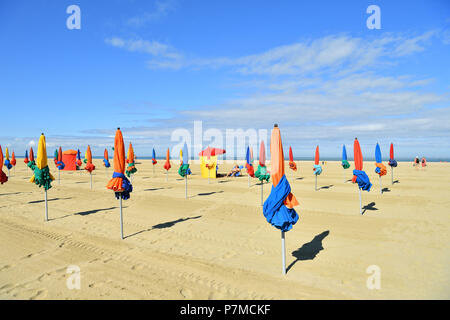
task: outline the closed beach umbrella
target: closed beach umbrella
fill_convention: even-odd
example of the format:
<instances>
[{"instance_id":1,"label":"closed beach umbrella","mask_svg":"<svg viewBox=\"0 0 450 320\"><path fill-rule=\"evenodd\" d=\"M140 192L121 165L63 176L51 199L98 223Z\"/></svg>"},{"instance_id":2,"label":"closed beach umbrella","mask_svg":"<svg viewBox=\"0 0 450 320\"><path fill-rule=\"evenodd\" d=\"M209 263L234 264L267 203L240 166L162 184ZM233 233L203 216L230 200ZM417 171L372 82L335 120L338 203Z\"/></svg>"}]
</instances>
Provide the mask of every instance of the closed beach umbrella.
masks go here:
<instances>
[{"instance_id":1,"label":"closed beach umbrella","mask_svg":"<svg viewBox=\"0 0 450 320\"><path fill-rule=\"evenodd\" d=\"M282 254L282 271L284 275L286 273L285 250L285 232L289 231L298 220L298 215L293 208L299 204L295 196L291 193L291 189L289 183L286 178L284 168L284 157L280 131L277 125L275 123L271 136L270 148L271 158L271 173L273 185L269 196L264 203L263 208L263 213L267 221L276 228L281 230Z\"/></svg>"},{"instance_id":2,"label":"closed beach umbrella","mask_svg":"<svg viewBox=\"0 0 450 320\"><path fill-rule=\"evenodd\" d=\"M137 168L135 166L135 158L134 151L132 145L132 143L130 142L127 155L127 160L126 160L128 164L126 170L126 175L131 178L131 182L132 180L132 173L133 175L136 171L137 173Z\"/></svg>"},{"instance_id":3,"label":"closed beach umbrella","mask_svg":"<svg viewBox=\"0 0 450 320\"><path fill-rule=\"evenodd\" d=\"M4 158L2 149L0 144L0 184L6 183L8 181L8 177L7 176L3 171L3 164Z\"/></svg>"},{"instance_id":4,"label":"closed beach umbrella","mask_svg":"<svg viewBox=\"0 0 450 320\"><path fill-rule=\"evenodd\" d=\"M26 150L24 159L24 163L27 164L28 164L29 160L28 155L28 150Z\"/></svg>"},{"instance_id":5,"label":"closed beach umbrella","mask_svg":"<svg viewBox=\"0 0 450 320\"><path fill-rule=\"evenodd\" d=\"M9 156L9 152L7 147L6 146L5 153L5 159L4 164L6 167L8 171L8 178L10 175L10 169L13 167L10 161Z\"/></svg>"},{"instance_id":6,"label":"closed beach umbrella","mask_svg":"<svg viewBox=\"0 0 450 320\"><path fill-rule=\"evenodd\" d=\"M56 180L50 172L48 165L47 153L46 148L46 142L44 134L42 133L39 139L38 146L37 156L35 164L33 160L28 165L32 164L31 168L34 173L30 180L31 183L34 183L40 187L43 187L45 191L45 221L48 221L48 219L47 191L51 188L51 181Z\"/></svg>"},{"instance_id":7,"label":"closed beach umbrella","mask_svg":"<svg viewBox=\"0 0 450 320\"><path fill-rule=\"evenodd\" d=\"M389 163L388 163L391 168L391 184L393 184L393 168L396 167L397 167L397 162L394 157L394 148L393 143L391 143L390 148L390 156Z\"/></svg>"},{"instance_id":8,"label":"closed beach umbrella","mask_svg":"<svg viewBox=\"0 0 450 320\"><path fill-rule=\"evenodd\" d=\"M110 166L109 160L109 156L108 153L107 148L105 148L104 153L104 158L103 160L105 168L109 168Z\"/></svg>"},{"instance_id":9,"label":"closed beach umbrella","mask_svg":"<svg viewBox=\"0 0 450 320\"><path fill-rule=\"evenodd\" d=\"M63 148L59 147L57 159L56 166L57 164L58 174L58 184L60 184L60 171L64 169L65 165L62 160L62 149Z\"/></svg>"},{"instance_id":10,"label":"closed beach umbrella","mask_svg":"<svg viewBox=\"0 0 450 320\"><path fill-rule=\"evenodd\" d=\"M260 147L259 158L259 162L257 170L255 173L255 177L259 179L260 180L261 190L261 206L263 206L263 189L264 181L269 182L270 178L270 174L269 174L265 165L266 158L266 154L264 141L261 141Z\"/></svg>"},{"instance_id":11,"label":"closed beach umbrella","mask_svg":"<svg viewBox=\"0 0 450 320\"><path fill-rule=\"evenodd\" d=\"M357 183L359 188L360 204L360 212L362 215L362 208L361 189L369 192L372 185L367 174L363 170L363 158L359 142L357 138L355 138L354 145L354 158L355 170L353 170L353 175L352 182Z\"/></svg>"},{"instance_id":12,"label":"closed beach umbrella","mask_svg":"<svg viewBox=\"0 0 450 320\"><path fill-rule=\"evenodd\" d=\"M30 162L31 162L35 161L33 149L31 146L30 149L29 158Z\"/></svg>"},{"instance_id":13,"label":"closed beach umbrella","mask_svg":"<svg viewBox=\"0 0 450 320\"><path fill-rule=\"evenodd\" d=\"M87 162L86 163L85 170L87 170L90 174L90 186L92 190L92 171L95 170L95 166L92 161L92 155L91 150L89 144L86 151L86 158Z\"/></svg>"},{"instance_id":14,"label":"closed beach umbrella","mask_svg":"<svg viewBox=\"0 0 450 320\"><path fill-rule=\"evenodd\" d=\"M155 173L155 166L157 163L155 150L153 147L152 152L152 158L153 172L153 176Z\"/></svg>"},{"instance_id":15,"label":"closed beach umbrella","mask_svg":"<svg viewBox=\"0 0 450 320\"><path fill-rule=\"evenodd\" d=\"M316 146L314 162L313 171L315 175L315 189L317 192L317 176L321 174L322 172L322 168L319 164L320 159L319 150L319 146Z\"/></svg>"},{"instance_id":16,"label":"closed beach umbrella","mask_svg":"<svg viewBox=\"0 0 450 320\"><path fill-rule=\"evenodd\" d=\"M34 154L32 147L30 147L29 158L29 162L27 164L28 167L33 170L32 167L36 165L35 161Z\"/></svg>"},{"instance_id":17,"label":"closed beach umbrella","mask_svg":"<svg viewBox=\"0 0 450 320\"><path fill-rule=\"evenodd\" d=\"M166 183L168 180L168 171L171 167L170 158L170 152L169 147L166 152L166 160L164 166L165 171L166 169Z\"/></svg>"},{"instance_id":18,"label":"closed beach umbrella","mask_svg":"<svg viewBox=\"0 0 450 320\"><path fill-rule=\"evenodd\" d=\"M296 171L297 171L297 167L295 162L294 162L292 149L290 145L289 150L289 166L291 170Z\"/></svg>"},{"instance_id":19,"label":"closed beach umbrella","mask_svg":"<svg viewBox=\"0 0 450 320\"><path fill-rule=\"evenodd\" d=\"M15 171L16 161L14 149L11 156L11 165L13 166L14 170L14 174L15 176Z\"/></svg>"},{"instance_id":20,"label":"closed beach umbrella","mask_svg":"<svg viewBox=\"0 0 450 320\"><path fill-rule=\"evenodd\" d=\"M250 177L255 177L254 169L251 160L251 156L250 147L247 147L246 158L246 163L245 165L247 170L248 176L248 187L250 187Z\"/></svg>"},{"instance_id":21,"label":"closed beach umbrella","mask_svg":"<svg viewBox=\"0 0 450 320\"><path fill-rule=\"evenodd\" d=\"M188 148L186 142L185 142L182 150L180 153L181 161L181 165L178 171L179 175L185 178L185 197L187 200L187 176L191 174L191 169L190 171L189 165Z\"/></svg>"},{"instance_id":22,"label":"closed beach umbrella","mask_svg":"<svg viewBox=\"0 0 450 320\"><path fill-rule=\"evenodd\" d=\"M346 182L345 179L344 174L345 176L345 169L351 168L347 158L347 154L345 145L343 145L342 154L342 160L341 164L343 168L343 177L344 183Z\"/></svg>"},{"instance_id":23,"label":"closed beach umbrella","mask_svg":"<svg viewBox=\"0 0 450 320\"><path fill-rule=\"evenodd\" d=\"M77 156L76 165L79 167L81 167L82 163L80 150L78 148L77 150Z\"/></svg>"},{"instance_id":24,"label":"closed beach umbrella","mask_svg":"<svg viewBox=\"0 0 450 320\"><path fill-rule=\"evenodd\" d=\"M378 143L376 144L375 153L375 158L376 162L375 163L376 167L375 172L379 175L380 187L380 192L382 195L382 186L381 177L385 175L386 175L387 172L386 168L382 163L382 156L380 147Z\"/></svg>"},{"instance_id":25,"label":"closed beach umbrella","mask_svg":"<svg viewBox=\"0 0 450 320\"><path fill-rule=\"evenodd\" d=\"M132 186L130 182L124 174L125 170L125 151L122 133L121 134L120 128L118 128L115 135L114 148L114 170L113 174L112 179L110 179L106 186L106 188L114 191L116 197L119 201L120 209L120 217L121 237L123 240L123 226L122 203L122 199L126 200L130 198L130 192L132 192Z\"/></svg>"}]
</instances>

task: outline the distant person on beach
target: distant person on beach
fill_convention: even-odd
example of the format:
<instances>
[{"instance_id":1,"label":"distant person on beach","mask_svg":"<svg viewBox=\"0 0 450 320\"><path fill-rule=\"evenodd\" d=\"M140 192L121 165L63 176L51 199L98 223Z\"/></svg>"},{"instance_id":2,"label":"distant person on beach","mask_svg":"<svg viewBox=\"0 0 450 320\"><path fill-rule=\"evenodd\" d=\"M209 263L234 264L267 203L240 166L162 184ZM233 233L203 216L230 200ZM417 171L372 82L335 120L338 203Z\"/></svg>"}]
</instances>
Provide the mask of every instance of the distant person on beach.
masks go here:
<instances>
[{"instance_id":1,"label":"distant person on beach","mask_svg":"<svg viewBox=\"0 0 450 320\"><path fill-rule=\"evenodd\" d=\"M426 161L427 160L423 157L421 161L421 163L422 167L426 167L427 166Z\"/></svg>"},{"instance_id":2,"label":"distant person on beach","mask_svg":"<svg viewBox=\"0 0 450 320\"><path fill-rule=\"evenodd\" d=\"M227 177L229 177L233 175L236 175L239 171L240 173L240 169L238 165L236 163L235 165L232 169L227 175Z\"/></svg>"},{"instance_id":3,"label":"distant person on beach","mask_svg":"<svg viewBox=\"0 0 450 320\"><path fill-rule=\"evenodd\" d=\"M418 156L416 156L414 161L413 166L419 166L420 161Z\"/></svg>"}]
</instances>

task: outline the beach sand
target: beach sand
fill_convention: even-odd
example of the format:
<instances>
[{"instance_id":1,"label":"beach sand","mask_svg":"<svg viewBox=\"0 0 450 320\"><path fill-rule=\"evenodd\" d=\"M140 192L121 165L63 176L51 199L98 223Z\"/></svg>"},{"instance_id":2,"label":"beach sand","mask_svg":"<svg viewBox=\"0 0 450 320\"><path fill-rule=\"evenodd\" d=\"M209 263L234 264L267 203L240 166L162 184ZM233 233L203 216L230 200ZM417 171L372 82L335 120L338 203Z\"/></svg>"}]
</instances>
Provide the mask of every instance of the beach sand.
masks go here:
<instances>
[{"instance_id":1,"label":"beach sand","mask_svg":"<svg viewBox=\"0 0 450 320\"><path fill-rule=\"evenodd\" d=\"M365 161L365 169L374 185L371 192L362 192L362 202L366 209L362 216L359 212L358 186L343 179L351 179L351 170L345 170L345 177L340 162L326 162L318 179L319 191L314 191L313 162L297 161L298 170L295 174L286 166L286 175L300 204L296 209L300 217L298 223L286 235L287 274L282 276L280 232L265 221L260 202L260 186L254 178L249 189L247 176L232 178L201 179L199 164L190 165L194 174L188 178L188 200L184 194L184 180L177 174L178 162L173 160L167 183L162 166L165 160L159 160L153 176L151 160L138 160L131 199L123 202L124 240L120 240L119 202L105 186L112 174L112 168L105 170L100 159L94 159L93 188L91 192L88 172L61 172L61 186L56 179L48 193L49 221L44 221L44 191L28 181L32 172L18 159L14 176L12 169L10 181L0 187L0 299L435 299L450 299L450 196L450 165L446 163L430 163L426 169L414 169L410 162L400 162L394 173L395 184L391 185L390 167L382 180L385 191L381 196L374 163ZM66 282L72 275L66 271L71 264L80 267L81 289L68 289ZM370 274L365 271L373 264L380 268L380 289L368 289L366 282ZM218 172L226 173L233 165L223 164ZM270 193L271 183L264 185L264 198ZM58 174L53 163L49 161L51 171L57 179Z\"/></svg>"}]
</instances>

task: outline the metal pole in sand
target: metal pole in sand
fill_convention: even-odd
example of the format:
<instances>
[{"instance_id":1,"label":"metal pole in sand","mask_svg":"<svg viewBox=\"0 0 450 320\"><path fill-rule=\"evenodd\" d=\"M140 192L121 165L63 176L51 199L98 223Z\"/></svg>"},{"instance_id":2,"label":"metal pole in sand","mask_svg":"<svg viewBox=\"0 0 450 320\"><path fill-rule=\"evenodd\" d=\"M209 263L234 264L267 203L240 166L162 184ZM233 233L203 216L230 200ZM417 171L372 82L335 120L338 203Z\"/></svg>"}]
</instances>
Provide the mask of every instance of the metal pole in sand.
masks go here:
<instances>
[{"instance_id":1,"label":"metal pole in sand","mask_svg":"<svg viewBox=\"0 0 450 320\"><path fill-rule=\"evenodd\" d=\"M48 210L47 195L47 190L45 190L45 221L48 221Z\"/></svg>"},{"instance_id":2,"label":"metal pole in sand","mask_svg":"<svg viewBox=\"0 0 450 320\"><path fill-rule=\"evenodd\" d=\"M185 179L185 199L187 199L187 174L186 172Z\"/></svg>"},{"instance_id":3,"label":"metal pole in sand","mask_svg":"<svg viewBox=\"0 0 450 320\"><path fill-rule=\"evenodd\" d=\"M391 183L393 186L393 168L391 165Z\"/></svg>"},{"instance_id":4,"label":"metal pole in sand","mask_svg":"<svg viewBox=\"0 0 450 320\"><path fill-rule=\"evenodd\" d=\"M92 173L90 173L90 187L92 191Z\"/></svg>"},{"instance_id":5,"label":"metal pole in sand","mask_svg":"<svg viewBox=\"0 0 450 320\"><path fill-rule=\"evenodd\" d=\"M315 191L317 191L317 175L315 175Z\"/></svg>"},{"instance_id":6,"label":"metal pole in sand","mask_svg":"<svg viewBox=\"0 0 450 320\"><path fill-rule=\"evenodd\" d=\"M264 180L262 180L261 183L261 206L263 206L263 188Z\"/></svg>"},{"instance_id":7,"label":"metal pole in sand","mask_svg":"<svg viewBox=\"0 0 450 320\"><path fill-rule=\"evenodd\" d=\"M58 183L60 186L60 171L58 168Z\"/></svg>"},{"instance_id":8,"label":"metal pole in sand","mask_svg":"<svg viewBox=\"0 0 450 320\"><path fill-rule=\"evenodd\" d=\"M153 176L155 176L155 166L153 164Z\"/></svg>"},{"instance_id":9,"label":"metal pole in sand","mask_svg":"<svg viewBox=\"0 0 450 320\"><path fill-rule=\"evenodd\" d=\"M379 176L380 188L380 194L382 194L382 185L381 176Z\"/></svg>"},{"instance_id":10,"label":"metal pole in sand","mask_svg":"<svg viewBox=\"0 0 450 320\"><path fill-rule=\"evenodd\" d=\"M285 247L285 232L283 231L281 231L281 240L282 258L282 274L285 275L286 273L286 264Z\"/></svg>"},{"instance_id":11,"label":"metal pole in sand","mask_svg":"<svg viewBox=\"0 0 450 320\"><path fill-rule=\"evenodd\" d=\"M210 170L208 167L208 184L210 184Z\"/></svg>"},{"instance_id":12,"label":"metal pole in sand","mask_svg":"<svg viewBox=\"0 0 450 320\"><path fill-rule=\"evenodd\" d=\"M124 239L123 232L123 222L122 205L122 197L120 192L119 195L120 195L119 197L120 213L120 223L121 235L121 239Z\"/></svg>"},{"instance_id":13,"label":"metal pole in sand","mask_svg":"<svg viewBox=\"0 0 450 320\"><path fill-rule=\"evenodd\" d=\"M248 173L248 186L250 189L250 176Z\"/></svg>"},{"instance_id":14,"label":"metal pole in sand","mask_svg":"<svg viewBox=\"0 0 450 320\"><path fill-rule=\"evenodd\" d=\"M10 178L10 169L8 169L8 178Z\"/></svg>"},{"instance_id":15,"label":"metal pole in sand","mask_svg":"<svg viewBox=\"0 0 450 320\"><path fill-rule=\"evenodd\" d=\"M166 182L168 182L168 170L166 170Z\"/></svg>"},{"instance_id":16,"label":"metal pole in sand","mask_svg":"<svg viewBox=\"0 0 450 320\"><path fill-rule=\"evenodd\" d=\"M361 192L361 188L359 188L359 192L360 206L360 214L362 214L362 203Z\"/></svg>"}]
</instances>

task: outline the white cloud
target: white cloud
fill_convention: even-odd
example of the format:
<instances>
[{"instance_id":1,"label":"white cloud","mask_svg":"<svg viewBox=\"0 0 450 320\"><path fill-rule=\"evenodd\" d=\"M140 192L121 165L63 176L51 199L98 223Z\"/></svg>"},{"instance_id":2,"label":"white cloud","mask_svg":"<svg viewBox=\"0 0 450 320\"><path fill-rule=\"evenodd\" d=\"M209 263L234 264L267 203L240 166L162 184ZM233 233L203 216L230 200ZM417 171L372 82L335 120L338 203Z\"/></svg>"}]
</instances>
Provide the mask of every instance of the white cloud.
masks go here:
<instances>
[{"instance_id":1,"label":"white cloud","mask_svg":"<svg viewBox=\"0 0 450 320\"><path fill-rule=\"evenodd\" d=\"M171 11L175 10L177 5L176 1L172 0L167 0L161 1L155 1L155 7L153 11L149 12L145 12L141 14L135 16L131 18L126 21L127 24L136 27L141 27L148 23L154 22L158 21L168 15Z\"/></svg>"}]
</instances>

